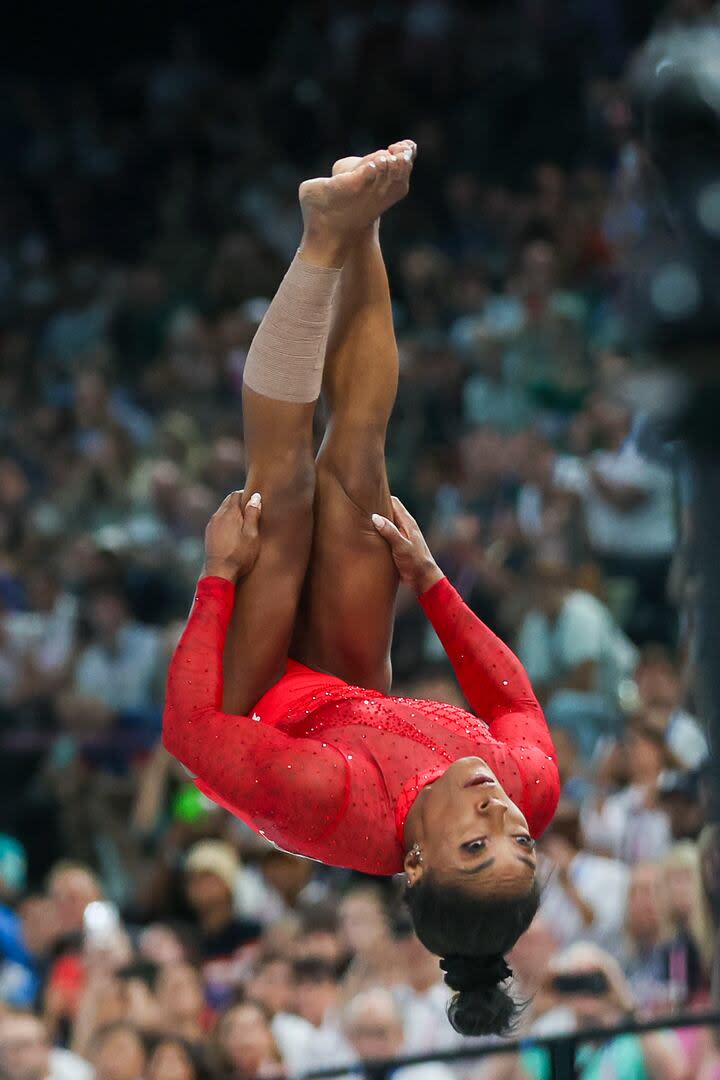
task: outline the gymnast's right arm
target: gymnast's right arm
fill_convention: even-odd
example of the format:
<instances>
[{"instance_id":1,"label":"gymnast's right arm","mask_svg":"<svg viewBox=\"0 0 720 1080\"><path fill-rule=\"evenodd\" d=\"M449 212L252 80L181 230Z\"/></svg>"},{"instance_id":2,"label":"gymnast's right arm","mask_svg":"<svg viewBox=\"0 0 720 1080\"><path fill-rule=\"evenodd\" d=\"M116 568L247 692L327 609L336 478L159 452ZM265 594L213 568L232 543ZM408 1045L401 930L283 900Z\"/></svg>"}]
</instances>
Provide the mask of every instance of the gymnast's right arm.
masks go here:
<instances>
[{"instance_id":1,"label":"gymnast's right arm","mask_svg":"<svg viewBox=\"0 0 720 1080\"><path fill-rule=\"evenodd\" d=\"M211 556L206 544L208 574L200 579L188 622L170 664L163 724L163 744L193 774L202 790L259 827L281 831L288 842L301 846L303 842L315 840L343 812L348 778L345 757L331 746L291 736L248 717L225 714L221 710L223 686L222 658L235 595L234 577L247 575L258 554L248 563L247 549L255 542L249 537L251 544L243 544L243 561L225 552ZM243 520L239 493L234 493L215 516L216 530L242 536Z\"/></svg>"}]
</instances>

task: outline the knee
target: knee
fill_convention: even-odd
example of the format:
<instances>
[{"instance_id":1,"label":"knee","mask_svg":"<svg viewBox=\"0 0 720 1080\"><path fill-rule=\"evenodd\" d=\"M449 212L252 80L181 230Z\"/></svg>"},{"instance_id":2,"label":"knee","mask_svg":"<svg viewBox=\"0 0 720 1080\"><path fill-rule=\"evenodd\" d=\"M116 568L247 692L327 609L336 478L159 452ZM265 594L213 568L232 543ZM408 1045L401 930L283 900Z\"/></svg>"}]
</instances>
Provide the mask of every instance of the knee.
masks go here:
<instances>
[{"instance_id":1,"label":"knee","mask_svg":"<svg viewBox=\"0 0 720 1080\"><path fill-rule=\"evenodd\" d=\"M246 486L247 497L254 491L259 490L263 497L264 508L274 516L279 512L290 513L312 513L316 482L316 473L314 460L310 454L299 452L288 452L277 455L271 462L258 469L250 469Z\"/></svg>"},{"instance_id":2,"label":"knee","mask_svg":"<svg viewBox=\"0 0 720 1080\"><path fill-rule=\"evenodd\" d=\"M388 487L384 451L374 454L363 453L362 457L348 456L327 458L318 465L318 482L338 486L349 501L366 514L376 512L385 513L389 510L385 504L388 500Z\"/></svg>"}]
</instances>

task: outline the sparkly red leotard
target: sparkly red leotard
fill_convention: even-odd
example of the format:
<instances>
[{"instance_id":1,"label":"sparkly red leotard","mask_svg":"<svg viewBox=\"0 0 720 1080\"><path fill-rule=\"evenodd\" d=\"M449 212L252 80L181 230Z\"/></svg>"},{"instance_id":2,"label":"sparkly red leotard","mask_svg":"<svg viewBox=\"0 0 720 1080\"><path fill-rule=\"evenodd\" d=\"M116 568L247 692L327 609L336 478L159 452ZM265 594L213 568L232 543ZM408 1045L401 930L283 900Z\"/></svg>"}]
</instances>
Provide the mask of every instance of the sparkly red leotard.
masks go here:
<instances>
[{"instance_id":1,"label":"sparkly red leotard","mask_svg":"<svg viewBox=\"0 0 720 1080\"><path fill-rule=\"evenodd\" d=\"M466 606L447 579L440 580L420 601L440 638L470 705L483 719L461 709L435 702L396 698L355 687L290 661L285 677L262 698L249 718L222 713L222 657L235 588L223 579L208 577L199 582L192 612L170 667L164 723L164 744L196 777L197 787L283 848L334 865L387 876L402 870L404 823L419 790L440 776L455 759L482 756L526 816L532 835L541 835L554 813L560 792L553 745L539 705L520 661Z\"/></svg>"}]
</instances>

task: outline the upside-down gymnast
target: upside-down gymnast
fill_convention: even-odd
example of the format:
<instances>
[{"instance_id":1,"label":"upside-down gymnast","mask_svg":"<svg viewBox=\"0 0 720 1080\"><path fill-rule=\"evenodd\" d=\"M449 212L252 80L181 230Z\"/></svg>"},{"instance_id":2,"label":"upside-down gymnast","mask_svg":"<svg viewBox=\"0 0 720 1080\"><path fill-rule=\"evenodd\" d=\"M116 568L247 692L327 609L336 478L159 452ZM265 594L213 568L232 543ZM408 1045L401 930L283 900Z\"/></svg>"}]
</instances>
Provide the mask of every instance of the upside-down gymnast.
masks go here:
<instances>
[{"instance_id":1,"label":"upside-down gymnast","mask_svg":"<svg viewBox=\"0 0 720 1080\"><path fill-rule=\"evenodd\" d=\"M385 434L397 391L398 357L378 229L380 216L407 193L416 145L408 140L362 159L337 162L332 177L306 181L299 190L304 226L302 243L253 341L244 371L243 410L248 472L245 491L230 494L207 528L205 565L186 629L170 664L163 743L194 775L200 789L286 851L375 875L406 874L406 899L418 938L441 960L454 995L448 1010L453 1027L465 1034L508 1031L516 1014L504 955L530 924L539 902L534 843L554 815L559 787L553 744L525 671L510 650L468 609L436 565L416 523L389 491L385 465ZM398 579L414 589L452 664L473 713L435 702L390 697L389 654ZM329 416L322 446L314 457L313 416L322 388Z\"/></svg>"}]
</instances>

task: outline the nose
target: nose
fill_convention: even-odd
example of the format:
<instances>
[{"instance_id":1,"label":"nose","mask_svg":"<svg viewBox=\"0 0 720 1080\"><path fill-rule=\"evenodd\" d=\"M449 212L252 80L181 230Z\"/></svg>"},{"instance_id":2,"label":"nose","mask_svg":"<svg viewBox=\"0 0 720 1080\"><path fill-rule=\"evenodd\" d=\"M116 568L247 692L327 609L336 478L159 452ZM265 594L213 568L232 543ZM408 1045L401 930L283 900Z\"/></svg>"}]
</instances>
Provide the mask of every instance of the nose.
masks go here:
<instances>
[{"instance_id":1,"label":"nose","mask_svg":"<svg viewBox=\"0 0 720 1080\"><path fill-rule=\"evenodd\" d=\"M502 824L508 809L507 804L503 801L497 798L489 797L483 797L476 802L476 811L478 815L495 823Z\"/></svg>"}]
</instances>

